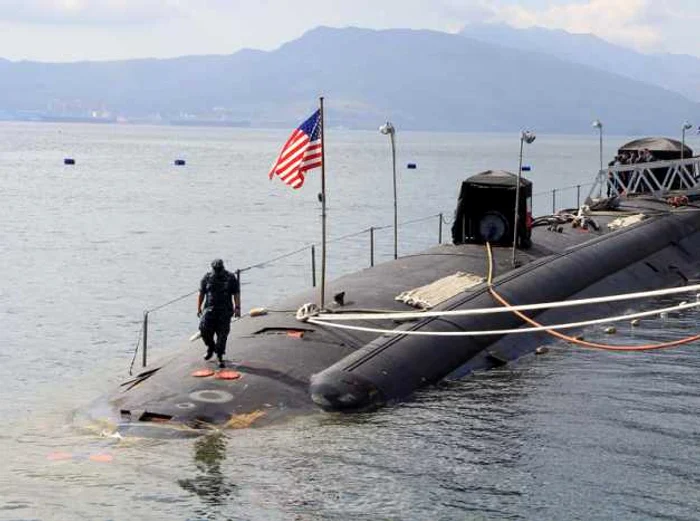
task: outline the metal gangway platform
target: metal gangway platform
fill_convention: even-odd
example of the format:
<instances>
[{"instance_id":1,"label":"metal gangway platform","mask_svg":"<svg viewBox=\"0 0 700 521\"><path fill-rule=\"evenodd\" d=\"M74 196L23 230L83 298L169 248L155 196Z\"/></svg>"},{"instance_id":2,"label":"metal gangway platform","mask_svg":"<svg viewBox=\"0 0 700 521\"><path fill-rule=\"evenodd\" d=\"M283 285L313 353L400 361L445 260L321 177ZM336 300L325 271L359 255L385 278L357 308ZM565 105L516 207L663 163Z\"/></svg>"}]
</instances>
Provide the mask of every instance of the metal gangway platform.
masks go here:
<instances>
[{"instance_id":1,"label":"metal gangway platform","mask_svg":"<svg viewBox=\"0 0 700 521\"><path fill-rule=\"evenodd\" d=\"M649 194L659 197L663 197L670 193L677 191L691 190L700 188L700 156L679 160L668 160L612 166L599 171L588 198L614 197L626 196L638 194Z\"/></svg>"}]
</instances>

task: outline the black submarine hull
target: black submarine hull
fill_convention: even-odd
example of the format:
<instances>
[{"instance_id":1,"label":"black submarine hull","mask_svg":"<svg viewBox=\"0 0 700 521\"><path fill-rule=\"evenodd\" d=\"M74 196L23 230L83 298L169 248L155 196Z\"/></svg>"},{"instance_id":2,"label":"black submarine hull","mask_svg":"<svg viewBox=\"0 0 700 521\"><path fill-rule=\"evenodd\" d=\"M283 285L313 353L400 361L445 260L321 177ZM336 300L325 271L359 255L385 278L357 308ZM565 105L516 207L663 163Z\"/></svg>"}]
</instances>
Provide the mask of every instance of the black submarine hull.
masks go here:
<instances>
[{"instance_id":1,"label":"black submarine hull","mask_svg":"<svg viewBox=\"0 0 700 521\"><path fill-rule=\"evenodd\" d=\"M513 360L552 340L546 333L468 337L414 336L343 330L297 320L296 310L317 298L317 291L311 290L278 303L264 316L246 316L232 323L226 359L228 367L239 374L234 380L193 377L193 371L207 365L202 359L205 349L200 341L186 343L167 358L156 362L93 404L81 415L91 422L132 435L173 426L185 434L203 429L260 426L280 421L294 415L326 411L364 411L407 398L419 388ZM538 227L532 231L533 248L518 251L519 268L512 268L510 247L494 248L494 288L512 304L548 302L684 285L700 271L700 212L694 208L672 209L662 201L641 198L626 200L619 211L594 216L599 225L596 230L569 227L553 231ZM345 293L345 303L331 309L336 312L373 310L408 311L413 309L394 298L401 293L462 271L485 277L489 269L485 248L482 244L443 244L418 254L406 256L330 281L326 294ZM430 318L407 321L384 319L359 324L383 329L433 331L494 330L521 327L524 322L509 312L488 315ZM498 306L483 282L436 305L432 311L491 307ZM578 317L606 315L629 304L613 303L571 310L553 309L531 315L546 324L567 321L573 313ZM614 230L605 225L632 213L646 214L646 219Z\"/></svg>"},{"instance_id":2,"label":"black submarine hull","mask_svg":"<svg viewBox=\"0 0 700 521\"><path fill-rule=\"evenodd\" d=\"M700 266L700 222L697 214L669 214L607 236L602 236L557 254L545 257L512 271L496 279L493 287L512 304L553 302L596 295L612 295L626 292L648 290L683 284L689 279L683 273L696 274ZM506 339L501 336L448 337L398 336L377 339L312 378L310 392L315 403L326 410L367 410L403 398L422 386L466 374L475 367L480 354L483 366L516 358L549 340L543 332L526 335L514 335ZM517 328L524 322L513 314L501 313L491 315L450 317L449 321L432 317L407 326L408 330L433 331L499 330ZM440 306L441 310L495 307L500 306L485 287L471 294L458 296ZM545 324L564 320L571 312L543 312ZM597 305L596 315L601 316L601 306ZM579 315L587 312L576 310Z\"/></svg>"}]
</instances>

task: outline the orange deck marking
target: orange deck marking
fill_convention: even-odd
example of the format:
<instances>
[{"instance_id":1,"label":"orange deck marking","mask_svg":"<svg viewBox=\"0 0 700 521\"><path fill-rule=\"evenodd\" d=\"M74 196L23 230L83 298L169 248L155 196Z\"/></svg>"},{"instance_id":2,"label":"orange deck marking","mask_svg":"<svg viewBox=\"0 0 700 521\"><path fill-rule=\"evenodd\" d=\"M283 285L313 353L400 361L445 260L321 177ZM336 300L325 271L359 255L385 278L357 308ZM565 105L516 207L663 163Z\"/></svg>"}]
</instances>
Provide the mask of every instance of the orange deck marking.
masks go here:
<instances>
[{"instance_id":1,"label":"orange deck marking","mask_svg":"<svg viewBox=\"0 0 700 521\"><path fill-rule=\"evenodd\" d=\"M218 372L217 372L215 376L215 378L219 379L232 380L240 378L242 376L241 373L233 370L222 370Z\"/></svg>"},{"instance_id":2,"label":"orange deck marking","mask_svg":"<svg viewBox=\"0 0 700 521\"><path fill-rule=\"evenodd\" d=\"M213 369L203 368L205 369L200 369L196 370L191 373L191 376L200 378L203 377L208 377L214 375L215 371Z\"/></svg>"},{"instance_id":3,"label":"orange deck marking","mask_svg":"<svg viewBox=\"0 0 700 521\"><path fill-rule=\"evenodd\" d=\"M299 339L303 338L304 332L302 331L296 331L290 330L286 332L287 336L294 338L299 338Z\"/></svg>"},{"instance_id":4,"label":"orange deck marking","mask_svg":"<svg viewBox=\"0 0 700 521\"><path fill-rule=\"evenodd\" d=\"M93 454L89 456L90 461L97 462L109 462L113 461L113 456L109 454Z\"/></svg>"}]
</instances>

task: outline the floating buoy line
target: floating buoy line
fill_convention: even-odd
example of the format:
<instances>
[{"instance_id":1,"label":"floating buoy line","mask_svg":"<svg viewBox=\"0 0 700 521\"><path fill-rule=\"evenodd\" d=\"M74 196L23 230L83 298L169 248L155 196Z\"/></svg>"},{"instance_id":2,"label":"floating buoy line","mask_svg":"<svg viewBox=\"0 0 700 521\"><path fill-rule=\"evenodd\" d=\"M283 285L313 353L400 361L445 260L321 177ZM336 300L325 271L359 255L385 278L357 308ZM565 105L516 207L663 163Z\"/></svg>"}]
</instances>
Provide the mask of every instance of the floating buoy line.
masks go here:
<instances>
[{"instance_id":1,"label":"floating buoy line","mask_svg":"<svg viewBox=\"0 0 700 521\"><path fill-rule=\"evenodd\" d=\"M544 332L573 344L596 349L622 351L639 351L669 348L700 340L699 334L672 341L654 344L632 345L615 345L592 342L560 333L556 330L579 328L593 325L630 320L636 327L639 318L651 316L667 316L669 312L678 311L700 307L700 295L696 295L695 302L682 302L676 305L652 310L583 321L549 325L544 325L525 315L522 311L570 307L601 303L606 303L700 291L700 284L665 289L565 301L520 305L512 305L495 290L492 283L493 271L493 260L491 246L487 242L486 247L489 266L487 282L489 293L504 307L497 307L460 310L420 312L342 313L320 313L316 308L302 307L297 314L298 319L321 326L382 334L428 336L480 336ZM339 323L344 321L371 320L409 320L464 315L479 315L504 312L513 313L531 326L527 328L492 330L458 331L433 331L403 330L357 326Z\"/></svg>"}]
</instances>

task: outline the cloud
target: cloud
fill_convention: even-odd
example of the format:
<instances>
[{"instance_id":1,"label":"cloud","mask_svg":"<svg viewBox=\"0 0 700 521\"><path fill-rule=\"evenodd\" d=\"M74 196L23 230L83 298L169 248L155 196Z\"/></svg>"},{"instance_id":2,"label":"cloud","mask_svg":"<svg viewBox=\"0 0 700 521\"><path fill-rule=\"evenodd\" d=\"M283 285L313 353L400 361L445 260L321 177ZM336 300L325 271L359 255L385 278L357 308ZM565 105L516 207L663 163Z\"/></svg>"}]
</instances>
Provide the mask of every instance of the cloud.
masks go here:
<instances>
[{"instance_id":1,"label":"cloud","mask_svg":"<svg viewBox=\"0 0 700 521\"><path fill-rule=\"evenodd\" d=\"M498 9L492 0L476 0L467 2L456 0L446 0L442 2L442 8L445 12L445 16L460 20L462 24L467 23L471 24L488 23L499 21Z\"/></svg>"},{"instance_id":2,"label":"cloud","mask_svg":"<svg viewBox=\"0 0 700 521\"><path fill-rule=\"evenodd\" d=\"M183 7L188 3L177 0L2 0L0 4L0 21L28 24L73 25L110 25L133 24L137 25L184 15Z\"/></svg>"},{"instance_id":3,"label":"cloud","mask_svg":"<svg viewBox=\"0 0 700 521\"><path fill-rule=\"evenodd\" d=\"M283 0L102 0L0 0L0 22L12 22L27 25L116 26L123 25L142 26L160 22L177 21L182 24L192 23L203 28L224 19L236 29L246 32L249 26L268 27L269 33L287 36L298 35L306 29L323 24L341 26L349 23L378 28L399 26L442 30L457 32L465 23L504 22L517 27L538 26L563 29L576 33L593 33L611 41L640 48L657 46L661 38L657 28L662 17L657 6L652 14L650 0L560 0L544 3L538 0L532 8L533 1L493 0L436 0L427 8L424 0L346 0L335 2L324 0L304 0L296 4ZM266 37L261 34L256 40L263 41Z\"/></svg>"},{"instance_id":4,"label":"cloud","mask_svg":"<svg viewBox=\"0 0 700 521\"><path fill-rule=\"evenodd\" d=\"M528 9L521 4L494 6L496 17L505 22L516 27L525 27L536 26L563 29L572 33L590 33L595 34L609 41L645 50L658 48L663 39L659 25L661 22L656 9L652 10L651 0L588 0L584 2L573 2L550 6L541 10Z\"/></svg>"},{"instance_id":5,"label":"cloud","mask_svg":"<svg viewBox=\"0 0 700 521\"><path fill-rule=\"evenodd\" d=\"M0 0L0 56L16 59L62 61L82 59L113 59L150 56L167 57L189 54L227 54L243 47L271 50L319 25L342 27L350 25L377 29L394 28L430 29L451 32L458 32L465 23L500 22L519 27L540 26L577 33L593 33L610 41L642 50L667 50L700 54L700 43L693 37L698 20L698 0L665 0L662 6L658 0L436 0L306 0L294 3L284 0Z\"/></svg>"}]
</instances>

